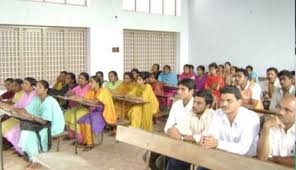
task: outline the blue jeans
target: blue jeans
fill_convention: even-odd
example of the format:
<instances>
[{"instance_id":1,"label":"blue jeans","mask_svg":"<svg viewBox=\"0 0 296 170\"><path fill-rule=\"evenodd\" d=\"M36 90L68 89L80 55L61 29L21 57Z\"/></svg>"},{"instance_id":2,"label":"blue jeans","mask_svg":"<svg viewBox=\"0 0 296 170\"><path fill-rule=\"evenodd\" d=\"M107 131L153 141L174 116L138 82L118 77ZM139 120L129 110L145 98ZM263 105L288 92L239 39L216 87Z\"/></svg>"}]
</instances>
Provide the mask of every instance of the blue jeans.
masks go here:
<instances>
[{"instance_id":1,"label":"blue jeans","mask_svg":"<svg viewBox=\"0 0 296 170\"><path fill-rule=\"evenodd\" d=\"M189 163L182 161L172 158L169 158L168 163L166 169L167 170L189 170L190 166L190 163Z\"/></svg>"}]
</instances>

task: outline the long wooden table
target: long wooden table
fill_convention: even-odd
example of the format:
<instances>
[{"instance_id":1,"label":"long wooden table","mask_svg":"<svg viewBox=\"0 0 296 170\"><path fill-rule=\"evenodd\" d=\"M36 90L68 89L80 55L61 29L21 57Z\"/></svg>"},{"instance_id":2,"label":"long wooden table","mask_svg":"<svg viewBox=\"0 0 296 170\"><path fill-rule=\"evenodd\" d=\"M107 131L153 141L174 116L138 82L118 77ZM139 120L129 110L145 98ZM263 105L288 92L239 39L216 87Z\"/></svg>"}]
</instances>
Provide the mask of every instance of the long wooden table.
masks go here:
<instances>
[{"instance_id":1,"label":"long wooden table","mask_svg":"<svg viewBox=\"0 0 296 170\"><path fill-rule=\"evenodd\" d=\"M242 156L219 150L215 149L206 149L199 145L186 142L170 138L169 137L145 131L140 129L123 127L124 126L118 126L117 131L116 140L130 144L151 151L187 162L193 164L216 170L294 170L291 168L277 164L267 161L262 161L255 158L248 157Z\"/></svg>"}]
</instances>

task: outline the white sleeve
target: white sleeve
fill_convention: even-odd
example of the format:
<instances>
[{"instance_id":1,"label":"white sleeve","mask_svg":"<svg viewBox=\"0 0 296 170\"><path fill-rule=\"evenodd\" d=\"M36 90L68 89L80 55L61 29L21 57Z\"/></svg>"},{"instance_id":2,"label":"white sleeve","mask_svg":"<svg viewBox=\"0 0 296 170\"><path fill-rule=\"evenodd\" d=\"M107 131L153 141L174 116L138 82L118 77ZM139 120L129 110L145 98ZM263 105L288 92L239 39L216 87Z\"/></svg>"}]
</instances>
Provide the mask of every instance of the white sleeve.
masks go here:
<instances>
[{"instance_id":1,"label":"white sleeve","mask_svg":"<svg viewBox=\"0 0 296 170\"><path fill-rule=\"evenodd\" d=\"M166 123L164 130L165 133L167 133L168 129L172 127L176 124L176 107L174 106L176 106L174 103L170 111L169 116Z\"/></svg>"},{"instance_id":2,"label":"white sleeve","mask_svg":"<svg viewBox=\"0 0 296 170\"><path fill-rule=\"evenodd\" d=\"M260 87L257 83L256 85L254 85L252 92L252 98L253 100L257 100L260 101L261 92L261 88Z\"/></svg>"},{"instance_id":3,"label":"white sleeve","mask_svg":"<svg viewBox=\"0 0 296 170\"><path fill-rule=\"evenodd\" d=\"M219 118L220 119L218 115L219 114L215 112L213 116L213 118L209 126L207 133L204 135L209 136L210 136L210 135L217 139L218 140L219 140L220 134L220 127L219 127L221 124L221 122L219 122Z\"/></svg>"}]
</instances>

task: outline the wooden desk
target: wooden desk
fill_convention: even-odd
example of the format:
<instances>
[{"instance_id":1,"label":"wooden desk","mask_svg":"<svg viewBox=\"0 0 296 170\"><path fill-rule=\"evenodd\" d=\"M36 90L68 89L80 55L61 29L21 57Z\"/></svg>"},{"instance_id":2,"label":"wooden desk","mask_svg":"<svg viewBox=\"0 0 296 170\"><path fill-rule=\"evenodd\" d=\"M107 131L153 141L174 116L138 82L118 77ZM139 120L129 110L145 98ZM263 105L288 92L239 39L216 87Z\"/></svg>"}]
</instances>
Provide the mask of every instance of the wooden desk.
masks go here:
<instances>
[{"instance_id":1,"label":"wooden desk","mask_svg":"<svg viewBox=\"0 0 296 170\"><path fill-rule=\"evenodd\" d=\"M91 103L81 100L77 100L73 98L69 97L61 96L54 96L54 97L64 100L73 101L78 103L80 107L81 106L84 105L84 106L95 107L99 107L100 105L99 103L98 105ZM79 153L78 152L77 148L78 143L77 132L77 111L78 111L77 109L74 113L75 130L75 154ZM91 131L92 129L92 119L90 115L90 121ZM101 134L101 140L100 144L102 142L103 136L103 131ZM93 133L91 133L92 135L92 139L94 139Z\"/></svg>"},{"instance_id":2,"label":"wooden desk","mask_svg":"<svg viewBox=\"0 0 296 170\"><path fill-rule=\"evenodd\" d=\"M141 105L146 103L148 103L143 100L135 98L129 97L127 97L123 95L112 95L112 99L115 100L120 101L122 104L122 112L124 112L125 108L124 110L125 106L125 103L129 103L133 105ZM125 122L124 113L120 114L123 116L119 118L119 121Z\"/></svg>"}]
</instances>

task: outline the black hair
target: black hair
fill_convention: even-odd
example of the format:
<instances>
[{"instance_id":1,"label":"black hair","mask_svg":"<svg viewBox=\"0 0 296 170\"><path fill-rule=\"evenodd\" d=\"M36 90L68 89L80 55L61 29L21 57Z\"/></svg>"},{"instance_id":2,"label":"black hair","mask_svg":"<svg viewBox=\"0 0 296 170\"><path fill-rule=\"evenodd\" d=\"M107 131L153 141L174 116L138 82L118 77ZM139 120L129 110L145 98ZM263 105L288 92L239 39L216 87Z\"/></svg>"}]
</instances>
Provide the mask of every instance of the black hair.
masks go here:
<instances>
[{"instance_id":1,"label":"black hair","mask_svg":"<svg viewBox=\"0 0 296 170\"><path fill-rule=\"evenodd\" d=\"M31 86L36 86L37 83L36 79L35 79L31 77L27 77L23 79L29 82Z\"/></svg>"},{"instance_id":2,"label":"black hair","mask_svg":"<svg viewBox=\"0 0 296 170\"><path fill-rule=\"evenodd\" d=\"M13 79L12 78L8 78L3 82L8 82L12 83L13 81Z\"/></svg>"},{"instance_id":3,"label":"black hair","mask_svg":"<svg viewBox=\"0 0 296 170\"><path fill-rule=\"evenodd\" d=\"M71 80L74 81L72 82L76 84L76 75L72 72L68 72L67 75L69 75Z\"/></svg>"},{"instance_id":4,"label":"black hair","mask_svg":"<svg viewBox=\"0 0 296 170\"><path fill-rule=\"evenodd\" d=\"M212 94L210 90L203 90L201 91L195 91L193 95L193 97L197 97L196 96L204 98L204 99L206 103L206 105L210 105L208 106L212 107L213 101L214 100Z\"/></svg>"},{"instance_id":5,"label":"black hair","mask_svg":"<svg viewBox=\"0 0 296 170\"><path fill-rule=\"evenodd\" d=\"M158 64L153 64L153 66L156 66L158 71L160 70L160 65Z\"/></svg>"},{"instance_id":6,"label":"black hair","mask_svg":"<svg viewBox=\"0 0 296 170\"><path fill-rule=\"evenodd\" d=\"M224 70L224 65L220 64L219 67L222 67Z\"/></svg>"},{"instance_id":7,"label":"black hair","mask_svg":"<svg viewBox=\"0 0 296 170\"><path fill-rule=\"evenodd\" d=\"M187 67L189 70L191 67L191 65L187 64L186 63L183 67L183 69Z\"/></svg>"},{"instance_id":8,"label":"black hair","mask_svg":"<svg viewBox=\"0 0 296 170\"><path fill-rule=\"evenodd\" d=\"M19 78L15 79L12 81L19 85L22 85L23 84L23 80Z\"/></svg>"},{"instance_id":9,"label":"black hair","mask_svg":"<svg viewBox=\"0 0 296 170\"><path fill-rule=\"evenodd\" d=\"M213 63L209 64L208 68L209 66L209 68L214 67L216 70L218 66L217 65L214 61Z\"/></svg>"},{"instance_id":10,"label":"black hair","mask_svg":"<svg viewBox=\"0 0 296 170\"><path fill-rule=\"evenodd\" d=\"M68 72L66 71L61 71L60 74L65 74L66 76Z\"/></svg>"},{"instance_id":11,"label":"black hair","mask_svg":"<svg viewBox=\"0 0 296 170\"><path fill-rule=\"evenodd\" d=\"M92 76L91 79L95 80L95 82L99 84L100 87L102 87L102 81L99 77L95 76Z\"/></svg>"},{"instance_id":12,"label":"black hair","mask_svg":"<svg viewBox=\"0 0 296 170\"><path fill-rule=\"evenodd\" d=\"M266 72L273 71L274 71L277 76L278 74L278 69L274 67L270 67L266 70Z\"/></svg>"},{"instance_id":13,"label":"black hair","mask_svg":"<svg viewBox=\"0 0 296 170\"><path fill-rule=\"evenodd\" d=\"M190 90L194 90L195 88L195 81L191 79L187 78L185 79L184 79L179 82L178 81L178 85L182 85L185 86Z\"/></svg>"},{"instance_id":14,"label":"black hair","mask_svg":"<svg viewBox=\"0 0 296 170\"><path fill-rule=\"evenodd\" d=\"M237 70L236 68L236 73L240 72L243 73L244 76L247 77L248 77L248 73L246 69L242 68L238 68Z\"/></svg>"},{"instance_id":15,"label":"black hair","mask_svg":"<svg viewBox=\"0 0 296 170\"><path fill-rule=\"evenodd\" d=\"M194 66L193 65L189 65L192 70L194 70Z\"/></svg>"},{"instance_id":16,"label":"black hair","mask_svg":"<svg viewBox=\"0 0 296 170\"><path fill-rule=\"evenodd\" d=\"M171 72L171 67L168 65L164 65L163 68L164 71L164 68L168 68Z\"/></svg>"},{"instance_id":17,"label":"black hair","mask_svg":"<svg viewBox=\"0 0 296 170\"><path fill-rule=\"evenodd\" d=\"M131 72L126 72L125 71L124 76L126 75L130 77L130 79L133 79L133 76Z\"/></svg>"},{"instance_id":18,"label":"black hair","mask_svg":"<svg viewBox=\"0 0 296 170\"><path fill-rule=\"evenodd\" d=\"M138 69L136 68L134 68L130 71L132 72L136 72L138 75L140 73Z\"/></svg>"},{"instance_id":19,"label":"black hair","mask_svg":"<svg viewBox=\"0 0 296 170\"><path fill-rule=\"evenodd\" d=\"M102 71L98 71L97 70L96 75L101 74L102 76L103 77L104 77L104 73Z\"/></svg>"},{"instance_id":20,"label":"black hair","mask_svg":"<svg viewBox=\"0 0 296 170\"><path fill-rule=\"evenodd\" d=\"M224 65L229 64L227 65L231 66L231 63L227 61L227 63L226 61Z\"/></svg>"},{"instance_id":21,"label":"black hair","mask_svg":"<svg viewBox=\"0 0 296 170\"><path fill-rule=\"evenodd\" d=\"M142 72L139 73L139 77L141 77L145 82L148 78L149 79L151 73L150 73L146 71Z\"/></svg>"},{"instance_id":22,"label":"black hair","mask_svg":"<svg viewBox=\"0 0 296 170\"><path fill-rule=\"evenodd\" d=\"M246 66L246 69L251 69L249 70L253 71L253 67L250 65Z\"/></svg>"},{"instance_id":23,"label":"black hair","mask_svg":"<svg viewBox=\"0 0 296 170\"><path fill-rule=\"evenodd\" d=\"M81 72L79 75L83 76L86 80L87 81L89 81L89 74L85 72Z\"/></svg>"},{"instance_id":24,"label":"black hair","mask_svg":"<svg viewBox=\"0 0 296 170\"><path fill-rule=\"evenodd\" d=\"M242 97L241 92L237 87L233 86L227 86L223 87L221 90L220 88L220 93L223 94L233 94L237 100L240 100Z\"/></svg>"},{"instance_id":25,"label":"black hair","mask_svg":"<svg viewBox=\"0 0 296 170\"><path fill-rule=\"evenodd\" d=\"M116 71L109 71L109 74L112 74L116 77L118 77L118 75Z\"/></svg>"},{"instance_id":26,"label":"black hair","mask_svg":"<svg viewBox=\"0 0 296 170\"><path fill-rule=\"evenodd\" d=\"M283 70L278 73L278 77L285 76L286 76L290 79L293 79L293 76L295 75L291 74L293 73L287 70Z\"/></svg>"},{"instance_id":27,"label":"black hair","mask_svg":"<svg viewBox=\"0 0 296 170\"><path fill-rule=\"evenodd\" d=\"M205 66L201 65L200 65L196 68L199 69L201 69L204 73L205 71Z\"/></svg>"},{"instance_id":28,"label":"black hair","mask_svg":"<svg viewBox=\"0 0 296 170\"><path fill-rule=\"evenodd\" d=\"M40 83L45 89L49 89L49 83L45 80L40 80L36 83Z\"/></svg>"}]
</instances>

